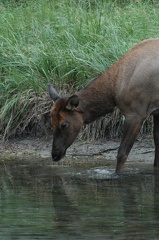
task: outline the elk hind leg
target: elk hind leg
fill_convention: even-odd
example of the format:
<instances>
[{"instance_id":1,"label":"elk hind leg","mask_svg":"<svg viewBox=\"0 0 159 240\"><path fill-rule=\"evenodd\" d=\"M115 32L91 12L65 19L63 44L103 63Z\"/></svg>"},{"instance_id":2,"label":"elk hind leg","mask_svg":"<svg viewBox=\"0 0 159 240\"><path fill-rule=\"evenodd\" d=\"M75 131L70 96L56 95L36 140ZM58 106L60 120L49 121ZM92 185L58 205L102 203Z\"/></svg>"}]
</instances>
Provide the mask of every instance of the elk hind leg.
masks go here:
<instances>
[{"instance_id":1,"label":"elk hind leg","mask_svg":"<svg viewBox=\"0 0 159 240\"><path fill-rule=\"evenodd\" d=\"M153 115L153 124L154 122L153 134L154 138L155 150L154 167L159 167L159 114L155 115Z\"/></svg>"}]
</instances>

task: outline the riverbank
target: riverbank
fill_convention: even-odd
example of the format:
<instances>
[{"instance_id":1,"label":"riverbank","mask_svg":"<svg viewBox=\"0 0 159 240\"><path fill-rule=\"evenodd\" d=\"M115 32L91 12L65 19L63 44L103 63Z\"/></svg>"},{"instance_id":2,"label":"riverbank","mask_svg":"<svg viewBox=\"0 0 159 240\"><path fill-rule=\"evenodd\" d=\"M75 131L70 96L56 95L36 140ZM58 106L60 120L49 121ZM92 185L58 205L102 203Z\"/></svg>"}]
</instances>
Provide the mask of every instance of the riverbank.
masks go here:
<instances>
[{"instance_id":1,"label":"riverbank","mask_svg":"<svg viewBox=\"0 0 159 240\"><path fill-rule=\"evenodd\" d=\"M102 164L108 160L112 160L112 161L116 162L116 157L118 148L120 143L120 139L107 141L100 140L96 141L82 141L78 140L69 148L65 157L63 160L57 163L53 163L51 157L52 136L50 136L46 138L33 138L29 137L29 138L14 139L6 141L0 141L0 161L18 159L16 160L31 159L34 161L41 161L45 162L49 164L62 165L72 165L84 162L91 162L98 161ZM153 141L152 136L146 136L138 139L135 143L128 158L128 161L144 162L153 162L154 156L154 145Z\"/></svg>"}]
</instances>

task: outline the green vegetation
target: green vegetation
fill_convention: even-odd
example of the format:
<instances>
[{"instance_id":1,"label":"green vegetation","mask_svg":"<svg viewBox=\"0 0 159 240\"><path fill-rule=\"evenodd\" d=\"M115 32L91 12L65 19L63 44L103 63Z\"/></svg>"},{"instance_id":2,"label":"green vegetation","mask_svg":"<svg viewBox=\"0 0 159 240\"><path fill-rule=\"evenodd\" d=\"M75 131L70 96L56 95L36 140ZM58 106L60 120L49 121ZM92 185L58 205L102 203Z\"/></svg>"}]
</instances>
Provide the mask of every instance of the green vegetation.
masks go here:
<instances>
[{"instance_id":1,"label":"green vegetation","mask_svg":"<svg viewBox=\"0 0 159 240\"><path fill-rule=\"evenodd\" d=\"M87 84L88 82L122 56L128 49L141 40L159 36L159 5L158 1L126 0L107 1L103 0L68 0L34 0L1 0L0 5L0 134L5 138L16 135L39 132L44 133L45 129L45 123L50 121L48 119L48 114L51 103L47 95L47 85L49 81L59 90L63 89L66 94L71 85L74 89L80 88ZM116 120L102 120L110 123L108 128L112 128L122 122L120 115L115 113ZM113 123L113 127L109 126Z\"/></svg>"}]
</instances>

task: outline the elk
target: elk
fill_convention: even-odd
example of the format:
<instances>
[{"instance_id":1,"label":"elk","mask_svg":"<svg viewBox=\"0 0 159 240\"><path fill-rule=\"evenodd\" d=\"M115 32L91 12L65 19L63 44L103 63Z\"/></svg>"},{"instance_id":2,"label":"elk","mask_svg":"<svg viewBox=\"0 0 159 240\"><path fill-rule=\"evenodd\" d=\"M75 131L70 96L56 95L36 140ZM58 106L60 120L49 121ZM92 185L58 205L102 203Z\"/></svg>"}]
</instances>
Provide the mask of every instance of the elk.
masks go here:
<instances>
[{"instance_id":1,"label":"elk","mask_svg":"<svg viewBox=\"0 0 159 240\"><path fill-rule=\"evenodd\" d=\"M75 140L83 124L88 124L100 117L112 112L116 105L125 117L122 139L118 150L117 157L116 172L118 173L122 171L126 160L131 149L146 118L151 114L153 115L153 132L155 147L154 167L159 167L159 39L147 39L137 44L131 49L121 58L104 72L82 89L70 97L61 97L53 87L52 85L49 85L49 94L54 103L51 112L51 119L53 130L53 134L52 157L53 161L59 161L65 154L67 149Z\"/></svg>"}]
</instances>

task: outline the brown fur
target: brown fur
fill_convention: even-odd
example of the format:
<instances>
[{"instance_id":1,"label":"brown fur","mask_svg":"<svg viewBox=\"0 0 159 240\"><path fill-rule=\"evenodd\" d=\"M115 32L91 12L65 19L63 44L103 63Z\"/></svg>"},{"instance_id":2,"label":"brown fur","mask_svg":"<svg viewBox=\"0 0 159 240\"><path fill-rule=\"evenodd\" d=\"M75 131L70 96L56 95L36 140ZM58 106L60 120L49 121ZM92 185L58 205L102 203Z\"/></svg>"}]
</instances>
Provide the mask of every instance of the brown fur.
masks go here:
<instances>
[{"instance_id":1,"label":"brown fur","mask_svg":"<svg viewBox=\"0 0 159 240\"><path fill-rule=\"evenodd\" d=\"M52 116L51 120L53 129L57 129L62 121L63 119L62 114L63 116L63 112L59 110L62 110L62 107L61 106L65 105L65 101L66 103L65 99L60 99L57 104L54 104L51 110L53 118Z\"/></svg>"},{"instance_id":2,"label":"brown fur","mask_svg":"<svg viewBox=\"0 0 159 240\"><path fill-rule=\"evenodd\" d=\"M117 157L117 164L116 171L119 172L121 171L129 153L144 121L148 115L153 114L154 120L155 159L154 166L159 166L159 112L158 114L159 106L159 39L150 39L141 42L135 46L127 53L107 70L95 79L83 89L78 92L69 98L61 98L57 95L55 90L50 90L50 96L55 102L51 111L53 128L54 128L54 140L52 154L54 160L59 160L65 153L67 148L70 146L77 136L83 124L92 122L97 118L103 116L108 113L113 111L114 107L117 106L125 117L125 121L123 135Z\"/></svg>"}]
</instances>

